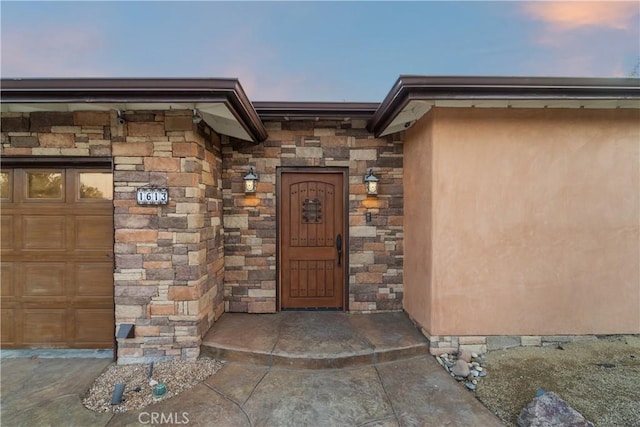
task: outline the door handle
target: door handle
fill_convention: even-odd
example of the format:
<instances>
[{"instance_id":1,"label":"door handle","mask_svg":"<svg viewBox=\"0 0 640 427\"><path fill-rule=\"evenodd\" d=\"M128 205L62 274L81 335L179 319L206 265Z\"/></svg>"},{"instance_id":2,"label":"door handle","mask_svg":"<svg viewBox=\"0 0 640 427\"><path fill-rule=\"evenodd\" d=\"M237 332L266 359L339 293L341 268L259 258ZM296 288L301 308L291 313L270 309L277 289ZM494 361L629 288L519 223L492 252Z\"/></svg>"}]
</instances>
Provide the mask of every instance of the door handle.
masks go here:
<instances>
[{"instance_id":1,"label":"door handle","mask_svg":"<svg viewBox=\"0 0 640 427\"><path fill-rule=\"evenodd\" d=\"M338 266L341 266L342 250L342 235L340 234L339 233L336 239L336 245L338 256Z\"/></svg>"}]
</instances>

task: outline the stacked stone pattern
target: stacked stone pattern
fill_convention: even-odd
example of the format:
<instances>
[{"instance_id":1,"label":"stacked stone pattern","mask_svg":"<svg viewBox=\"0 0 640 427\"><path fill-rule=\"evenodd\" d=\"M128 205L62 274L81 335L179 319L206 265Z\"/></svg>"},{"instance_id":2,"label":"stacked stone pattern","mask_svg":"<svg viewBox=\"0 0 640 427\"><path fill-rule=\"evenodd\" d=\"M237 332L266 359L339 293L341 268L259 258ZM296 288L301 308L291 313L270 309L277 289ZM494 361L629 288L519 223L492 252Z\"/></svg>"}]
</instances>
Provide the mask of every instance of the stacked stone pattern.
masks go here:
<instances>
[{"instance_id":1,"label":"stacked stone pattern","mask_svg":"<svg viewBox=\"0 0 640 427\"><path fill-rule=\"evenodd\" d=\"M467 351L482 354L492 350L499 350L517 347L548 347L561 345L564 343L598 339L595 335L538 335L534 336L530 335L521 336L517 335L467 336L454 336L432 335L428 333L425 329L420 329L424 336L428 339L430 347L430 352L432 355L439 356L446 353L451 354L460 351Z\"/></svg>"},{"instance_id":2,"label":"stacked stone pattern","mask_svg":"<svg viewBox=\"0 0 640 427\"><path fill-rule=\"evenodd\" d=\"M227 311L234 312L267 313L276 311L277 276L276 261L276 181L278 167L339 167L348 171L349 237L348 310L362 312L402 309L403 291L403 157L402 134L377 139L365 129L366 123L360 120L273 120L264 122L270 136L264 143L254 144L223 136L223 186L226 265L225 274L225 306ZM380 179L379 195L371 198L366 195L363 178L371 167ZM247 196L243 191L243 178L251 166L260 175L256 194ZM365 214L368 210L372 215L372 223L366 223Z\"/></svg>"},{"instance_id":3,"label":"stacked stone pattern","mask_svg":"<svg viewBox=\"0 0 640 427\"><path fill-rule=\"evenodd\" d=\"M114 285L116 328L122 323L135 324L135 338L118 340L118 363L135 363L171 359L194 359L199 355L201 338L224 310L223 296L224 256L222 217L221 147L219 138L209 127L192 123L192 111L146 111L124 112L125 124L119 124L115 111L2 113L2 156L84 156L113 157L115 245ZM167 206L139 206L136 200L136 188L149 186L168 187L170 200Z\"/></svg>"}]
</instances>

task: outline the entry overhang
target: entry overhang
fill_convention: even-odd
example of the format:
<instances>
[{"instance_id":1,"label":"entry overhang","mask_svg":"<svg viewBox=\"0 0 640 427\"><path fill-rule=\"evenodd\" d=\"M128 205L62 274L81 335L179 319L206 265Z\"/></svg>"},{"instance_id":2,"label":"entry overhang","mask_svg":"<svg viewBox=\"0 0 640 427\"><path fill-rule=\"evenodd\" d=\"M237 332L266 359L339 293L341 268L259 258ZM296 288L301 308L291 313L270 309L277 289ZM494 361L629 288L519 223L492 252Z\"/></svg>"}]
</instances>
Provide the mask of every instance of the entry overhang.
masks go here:
<instances>
[{"instance_id":1,"label":"entry overhang","mask_svg":"<svg viewBox=\"0 0 640 427\"><path fill-rule=\"evenodd\" d=\"M218 133L257 143L266 140L267 133L259 117L237 79L215 79L211 78L193 79L145 79L111 78L52 79L40 78L38 79L2 79L1 103L0 108L2 112L71 111L145 110L197 110L205 122Z\"/></svg>"},{"instance_id":2,"label":"entry overhang","mask_svg":"<svg viewBox=\"0 0 640 427\"><path fill-rule=\"evenodd\" d=\"M528 77L408 76L400 76L368 124L368 129L377 136L383 136L404 130L410 127L433 107L530 108L640 108L640 78L576 78Z\"/></svg>"}]
</instances>

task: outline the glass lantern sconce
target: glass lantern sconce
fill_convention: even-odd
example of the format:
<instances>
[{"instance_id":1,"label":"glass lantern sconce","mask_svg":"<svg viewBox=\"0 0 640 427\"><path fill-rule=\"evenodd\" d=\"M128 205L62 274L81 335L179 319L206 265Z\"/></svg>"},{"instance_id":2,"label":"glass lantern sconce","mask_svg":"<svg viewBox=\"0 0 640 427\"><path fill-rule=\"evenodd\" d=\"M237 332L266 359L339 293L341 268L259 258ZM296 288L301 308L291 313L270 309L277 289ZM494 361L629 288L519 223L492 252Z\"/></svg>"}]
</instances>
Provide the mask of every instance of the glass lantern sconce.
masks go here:
<instances>
[{"instance_id":1,"label":"glass lantern sconce","mask_svg":"<svg viewBox=\"0 0 640 427\"><path fill-rule=\"evenodd\" d=\"M253 168L251 166L249 173L245 175L243 179L244 181L244 187L245 193L252 194L256 193L256 189L257 185L258 177L254 172Z\"/></svg>"},{"instance_id":2,"label":"glass lantern sconce","mask_svg":"<svg viewBox=\"0 0 640 427\"><path fill-rule=\"evenodd\" d=\"M367 195L374 195L372 196L378 195L378 184L379 180L373 173L373 169L370 169L368 173L364 178L365 187L366 189Z\"/></svg>"}]
</instances>

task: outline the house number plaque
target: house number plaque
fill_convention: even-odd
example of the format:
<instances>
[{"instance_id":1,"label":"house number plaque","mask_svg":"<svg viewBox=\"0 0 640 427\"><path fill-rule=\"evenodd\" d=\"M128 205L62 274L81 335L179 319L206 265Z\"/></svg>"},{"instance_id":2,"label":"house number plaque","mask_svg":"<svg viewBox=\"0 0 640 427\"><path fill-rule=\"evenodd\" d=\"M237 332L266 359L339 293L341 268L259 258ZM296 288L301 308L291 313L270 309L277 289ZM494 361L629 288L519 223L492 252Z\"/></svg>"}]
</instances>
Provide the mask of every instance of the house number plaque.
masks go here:
<instances>
[{"instance_id":1,"label":"house number plaque","mask_svg":"<svg viewBox=\"0 0 640 427\"><path fill-rule=\"evenodd\" d=\"M137 191L137 200L138 204L143 205L165 205L169 202L168 189L166 188L138 188Z\"/></svg>"}]
</instances>

